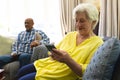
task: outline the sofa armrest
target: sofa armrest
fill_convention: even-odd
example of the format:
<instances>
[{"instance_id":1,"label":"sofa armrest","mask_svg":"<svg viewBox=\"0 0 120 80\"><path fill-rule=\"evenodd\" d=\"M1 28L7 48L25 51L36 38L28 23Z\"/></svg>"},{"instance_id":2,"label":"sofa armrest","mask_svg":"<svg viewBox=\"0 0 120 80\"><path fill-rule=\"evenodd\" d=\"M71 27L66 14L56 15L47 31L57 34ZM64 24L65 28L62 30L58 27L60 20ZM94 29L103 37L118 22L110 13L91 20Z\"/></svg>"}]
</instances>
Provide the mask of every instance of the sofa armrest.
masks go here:
<instances>
[{"instance_id":1,"label":"sofa armrest","mask_svg":"<svg viewBox=\"0 0 120 80\"><path fill-rule=\"evenodd\" d=\"M20 63L19 65L19 61L15 61L10 63L9 63L4 66L5 72L5 80L14 80L15 74L16 74L18 69L19 69ZM33 62L38 59L48 57L47 51L48 53L47 47L46 49L45 45L40 45L36 47L34 47L32 56L31 57L31 62Z\"/></svg>"},{"instance_id":2,"label":"sofa armrest","mask_svg":"<svg viewBox=\"0 0 120 80\"><path fill-rule=\"evenodd\" d=\"M119 56L116 63L115 62L115 66L112 74L112 80L120 80L120 54Z\"/></svg>"},{"instance_id":3,"label":"sofa armrest","mask_svg":"<svg viewBox=\"0 0 120 80\"><path fill-rule=\"evenodd\" d=\"M40 45L36 47L34 47L32 56L31 57L31 62L35 62L33 61L43 58L48 57L48 51L44 44L43 44L41 45Z\"/></svg>"},{"instance_id":4,"label":"sofa armrest","mask_svg":"<svg viewBox=\"0 0 120 80\"><path fill-rule=\"evenodd\" d=\"M19 62L20 61L15 61L10 63L9 63L4 66L3 68L5 69L5 74L4 72L5 79L3 80L14 80L15 76L15 74L16 74L18 70L20 65Z\"/></svg>"}]
</instances>

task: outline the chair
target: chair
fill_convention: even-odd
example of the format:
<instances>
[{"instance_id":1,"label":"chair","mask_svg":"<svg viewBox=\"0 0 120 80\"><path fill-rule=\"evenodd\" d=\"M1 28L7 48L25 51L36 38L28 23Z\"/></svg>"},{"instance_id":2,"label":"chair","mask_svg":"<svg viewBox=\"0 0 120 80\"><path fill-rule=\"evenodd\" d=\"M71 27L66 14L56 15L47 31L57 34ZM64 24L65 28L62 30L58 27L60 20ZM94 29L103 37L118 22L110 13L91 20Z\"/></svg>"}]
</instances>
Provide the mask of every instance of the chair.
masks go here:
<instances>
[{"instance_id":1,"label":"chair","mask_svg":"<svg viewBox=\"0 0 120 80\"><path fill-rule=\"evenodd\" d=\"M5 74L4 73L5 79L3 80L14 80L15 75L17 72L19 68L19 65L20 67L19 61L16 61L9 63L4 66ZM47 51L48 51L46 47L44 45L40 45L38 46L33 49L33 53L31 57L31 63L38 59L48 57Z\"/></svg>"}]
</instances>

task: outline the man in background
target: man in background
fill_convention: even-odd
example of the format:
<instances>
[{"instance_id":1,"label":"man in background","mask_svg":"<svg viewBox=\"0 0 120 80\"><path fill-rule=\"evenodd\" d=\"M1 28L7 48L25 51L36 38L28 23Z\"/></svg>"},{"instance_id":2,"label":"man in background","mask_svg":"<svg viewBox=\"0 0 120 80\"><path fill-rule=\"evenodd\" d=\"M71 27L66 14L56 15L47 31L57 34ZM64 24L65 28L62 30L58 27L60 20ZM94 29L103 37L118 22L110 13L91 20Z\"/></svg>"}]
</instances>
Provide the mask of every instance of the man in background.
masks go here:
<instances>
[{"instance_id":1,"label":"man in background","mask_svg":"<svg viewBox=\"0 0 120 80\"><path fill-rule=\"evenodd\" d=\"M15 42L13 43L12 47L12 51L11 55L8 55L0 56L0 68L1 68L6 64L11 62L17 60L20 62L20 67L25 66L23 65L29 64L31 57L32 52L33 54L33 47L35 47L42 44L47 43L51 42L50 41L48 37L43 31L39 30L37 30L33 28L34 22L32 18L28 18L26 19L25 20L25 26L26 30L19 33L17 38Z\"/></svg>"}]
</instances>

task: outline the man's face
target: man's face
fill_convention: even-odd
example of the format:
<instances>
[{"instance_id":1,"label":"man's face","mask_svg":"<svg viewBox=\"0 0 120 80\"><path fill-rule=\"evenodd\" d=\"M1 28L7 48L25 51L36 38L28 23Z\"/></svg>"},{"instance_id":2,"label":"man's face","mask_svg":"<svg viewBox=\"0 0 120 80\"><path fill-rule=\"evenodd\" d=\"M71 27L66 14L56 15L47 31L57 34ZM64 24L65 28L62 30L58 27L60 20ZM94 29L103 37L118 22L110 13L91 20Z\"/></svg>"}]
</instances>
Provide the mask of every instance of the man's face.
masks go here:
<instances>
[{"instance_id":1,"label":"man's face","mask_svg":"<svg viewBox=\"0 0 120 80\"><path fill-rule=\"evenodd\" d=\"M26 19L25 22L25 27L27 31L30 31L33 27L34 24L32 19Z\"/></svg>"}]
</instances>

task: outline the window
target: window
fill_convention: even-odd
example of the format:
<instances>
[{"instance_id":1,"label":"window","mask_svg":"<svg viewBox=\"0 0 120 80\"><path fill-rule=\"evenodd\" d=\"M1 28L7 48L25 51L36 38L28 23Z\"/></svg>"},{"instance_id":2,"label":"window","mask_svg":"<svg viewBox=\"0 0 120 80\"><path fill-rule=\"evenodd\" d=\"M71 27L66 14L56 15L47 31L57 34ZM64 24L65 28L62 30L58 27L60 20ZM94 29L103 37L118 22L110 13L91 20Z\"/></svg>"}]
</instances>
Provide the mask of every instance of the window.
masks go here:
<instances>
[{"instance_id":1,"label":"window","mask_svg":"<svg viewBox=\"0 0 120 80\"><path fill-rule=\"evenodd\" d=\"M24 25L24 20L28 17L29 17L33 18L35 23L34 28L39 29L45 32L50 38L51 42L55 42L56 43L60 41L62 37L60 24L59 1L60 0L2 0L4 1L0 2L0 7L1 5L0 10L1 10L0 17L0 34L4 36L11 37L16 37L19 32L25 30Z\"/></svg>"}]
</instances>

